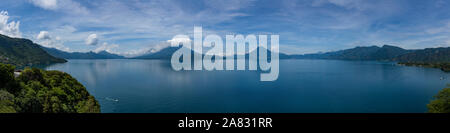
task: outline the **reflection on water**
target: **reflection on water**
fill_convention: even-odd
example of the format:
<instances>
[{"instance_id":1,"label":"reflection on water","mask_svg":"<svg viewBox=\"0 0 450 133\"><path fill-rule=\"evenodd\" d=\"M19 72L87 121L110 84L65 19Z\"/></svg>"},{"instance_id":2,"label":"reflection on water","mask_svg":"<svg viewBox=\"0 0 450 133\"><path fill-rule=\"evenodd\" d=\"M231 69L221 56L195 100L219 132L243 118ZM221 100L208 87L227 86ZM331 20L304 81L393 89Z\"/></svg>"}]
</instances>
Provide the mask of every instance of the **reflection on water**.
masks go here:
<instances>
[{"instance_id":1,"label":"reflection on water","mask_svg":"<svg viewBox=\"0 0 450 133\"><path fill-rule=\"evenodd\" d=\"M448 78L441 81L441 77L450 77L449 74L436 69L400 66L387 62L364 62L325 60L281 60L279 79L273 82L259 82L260 71L175 71L171 69L170 61L157 60L71 60L67 63L51 65L45 68L49 70L60 70L68 73L77 78L100 103L103 112L235 112L308 112L312 113L325 112L426 112L426 105L433 96L448 83Z\"/></svg>"}]
</instances>

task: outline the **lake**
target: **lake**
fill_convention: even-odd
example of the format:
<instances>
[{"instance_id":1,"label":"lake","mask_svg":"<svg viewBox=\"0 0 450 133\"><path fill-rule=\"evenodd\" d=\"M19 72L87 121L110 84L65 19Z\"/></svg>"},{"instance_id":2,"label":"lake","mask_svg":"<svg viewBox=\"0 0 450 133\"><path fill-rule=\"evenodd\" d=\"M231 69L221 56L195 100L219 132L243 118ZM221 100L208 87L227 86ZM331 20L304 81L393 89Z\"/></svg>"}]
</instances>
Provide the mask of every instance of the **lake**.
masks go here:
<instances>
[{"instance_id":1,"label":"lake","mask_svg":"<svg viewBox=\"0 0 450 133\"><path fill-rule=\"evenodd\" d=\"M260 72L256 71L174 71L170 66L170 61L157 60L111 59L109 60L70 60L66 63L52 65L44 68L48 70L59 70L69 73L85 86L90 93L100 102L102 113L222 113L242 112L249 113L386 113L422 113L427 111L426 105L438 91L444 88L449 82L449 74L438 69L415 67L401 66L391 62L361 61L323 60L280 60L280 69L279 78L273 82L260 82Z\"/></svg>"}]
</instances>

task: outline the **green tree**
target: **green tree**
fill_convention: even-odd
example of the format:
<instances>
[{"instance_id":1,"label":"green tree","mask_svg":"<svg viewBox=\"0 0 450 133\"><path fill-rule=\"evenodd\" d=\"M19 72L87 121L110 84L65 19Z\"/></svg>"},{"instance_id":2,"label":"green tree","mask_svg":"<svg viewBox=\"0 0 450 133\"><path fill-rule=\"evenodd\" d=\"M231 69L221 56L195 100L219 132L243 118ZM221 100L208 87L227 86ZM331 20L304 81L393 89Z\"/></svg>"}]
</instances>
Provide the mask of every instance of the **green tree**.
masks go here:
<instances>
[{"instance_id":1,"label":"green tree","mask_svg":"<svg viewBox=\"0 0 450 133\"><path fill-rule=\"evenodd\" d=\"M14 102L14 95L11 94L4 90L0 90L0 113L14 113L16 112Z\"/></svg>"},{"instance_id":2,"label":"green tree","mask_svg":"<svg viewBox=\"0 0 450 133\"><path fill-rule=\"evenodd\" d=\"M0 64L0 88L4 89L8 89L11 88L14 83L14 71L15 67L11 65L7 64ZM7 90L10 91L12 90Z\"/></svg>"},{"instance_id":3,"label":"green tree","mask_svg":"<svg viewBox=\"0 0 450 133\"><path fill-rule=\"evenodd\" d=\"M427 106L428 108L428 112L433 113L450 113L450 88L444 88L444 89L439 92L436 96L434 96L435 99L430 102ZM450 87L450 85L448 86L449 87Z\"/></svg>"}]
</instances>

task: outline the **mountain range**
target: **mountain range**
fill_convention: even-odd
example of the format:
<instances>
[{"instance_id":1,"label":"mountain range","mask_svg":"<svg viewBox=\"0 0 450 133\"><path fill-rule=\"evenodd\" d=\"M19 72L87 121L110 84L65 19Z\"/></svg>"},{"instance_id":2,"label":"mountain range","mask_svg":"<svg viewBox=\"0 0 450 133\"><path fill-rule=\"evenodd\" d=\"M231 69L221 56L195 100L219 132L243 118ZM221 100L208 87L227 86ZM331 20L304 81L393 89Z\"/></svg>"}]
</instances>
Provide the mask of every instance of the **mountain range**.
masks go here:
<instances>
[{"instance_id":1,"label":"mountain range","mask_svg":"<svg viewBox=\"0 0 450 133\"><path fill-rule=\"evenodd\" d=\"M163 49L162 49L159 51L143 55L135 57L132 58L134 59L171 59L173 53L182 47L168 47ZM286 59L290 58L290 56L283 53L279 53L279 58L282 59ZM250 52L251 53L257 52L259 49L258 47L257 49ZM268 57L269 59L270 57L271 52L268 49ZM246 53L245 56L247 58L249 57L249 53ZM191 50L191 53L193 53L195 52ZM267 50L267 49L263 48L266 50ZM204 53L203 56L205 55Z\"/></svg>"},{"instance_id":2,"label":"mountain range","mask_svg":"<svg viewBox=\"0 0 450 133\"><path fill-rule=\"evenodd\" d=\"M327 59L350 60L365 60L388 61L394 61L400 64L411 66L419 66L426 67L439 68L444 71L450 72L450 47L430 48L415 50L408 50L395 46L385 45L381 47L376 46L362 47L357 47L350 49L343 50L332 52L312 54L296 55L291 55L290 58L297 59Z\"/></svg>"},{"instance_id":3,"label":"mountain range","mask_svg":"<svg viewBox=\"0 0 450 133\"><path fill-rule=\"evenodd\" d=\"M89 51L91 52L68 52L60 50L53 48L41 47L41 48L51 55L57 57L67 59L123 59L126 57L119 55L110 53L106 51L95 52Z\"/></svg>"},{"instance_id":4,"label":"mountain range","mask_svg":"<svg viewBox=\"0 0 450 133\"><path fill-rule=\"evenodd\" d=\"M450 49L449 47L418 49L420 50L410 50L404 49L396 46L386 45L380 46L360 46L353 48L330 52L321 53L307 54L288 55L283 53L279 53L279 59L324 59L347 60L358 60L362 61L366 60L383 61L411 62L450 62ZM97 52L99 53L89 52L84 53L78 52L70 53L59 50L52 48L47 48L43 47L43 49L53 56L68 59L123 59L127 57L109 53L105 51ZM182 47L167 47L155 52L149 52L143 55L129 58L130 59L171 59L174 52ZM259 48L244 55L248 58L250 53L258 52ZM271 50L268 50L268 58L270 59ZM195 51L191 51L192 53Z\"/></svg>"},{"instance_id":5,"label":"mountain range","mask_svg":"<svg viewBox=\"0 0 450 133\"><path fill-rule=\"evenodd\" d=\"M374 46L369 46L363 47L361 46L349 49L342 50L331 52L310 54L292 55L288 55L283 53L279 53L280 59L326 59L349 60L366 60L389 61L411 61L434 62L450 62L450 48L429 48L421 50L407 50L399 47L388 45L383 45L382 47ZM132 58L136 59L170 59L172 55L180 47L168 47L156 52ZM258 50L251 51L250 53L259 51ZM269 58L271 52L268 52ZM246 56L248 59L248 52Z\"/></svg>"},{"instance_id":6,"label":"mountain range","mask_svg":"<svg viewBox=\"0 0 450 133\"><path fill-rule=\"evenodd\" d=\"M330 59L351 60L391 60L398 56L415 51L413 50L406 50L402 48L394 46L386 45L385 45L381 47L375 46L359 47L331 52L321 53L312 54L296 55L291 55L291 58L300 59Z\"/></svg>"},{"instance_id":7,"label":"mountain range","mask_svg":"<svg viewBox=\"0 0 450 133\"><path fill-rule=\"evenodd\" d=\"M308 54L294 55L290 55L279 53L279 59L326 59L349 60L365 60L388 61L395 61L401 63L406 63L410 64L419 63L436 63L443 64L441 63L450 64L450 47L430 48L414 50L409 50L394 46L386 45L381 47L375 46L356 47L349 49L323 53ZM58 63L66 62L66 59L125 59L126 57L119 55L110 53L106 51L94 52L66 52L53 48L49 48L38 45L27 39L11 38L0 34L0 63L13 64L13 65L22 66L45 64ZM127 58L130 59L171 59L172 54L181 47L168 47L157 51L135 57ZM258 49L245 54L246 58L248 58L250 53L257 52ZM270 50L267 55L270 59Z\"/></svg>"},{"instance_id":8,"label":"mountain range","mask_svg":"<svg viewBox=\"0 0 450 133\"><path fill-rule=\"evenodd\" d=\"M177 50L181 48L182 47L166 47L168 48L164 48L156 52L150 52L146 54L140 56L134 57L131 58L133 59L171 59L173 53L177 51Z\"/></svg>"},{"instance_id":9,"label":"mountain range","mask_svg":"<svg viewBox=\"0 0 450 133\"><path fill-rule=\"evenodd\" d=\"M408 50L395 46L385 45L381 47L375 46L359 47L331 52L311 54L295 55L290 55L290 58L297 59L329 59L350 60L369 60L386 61L409 62L450 62L450 47L430 48L423 49L419 50Z\"/></svg>"}]
</instances>

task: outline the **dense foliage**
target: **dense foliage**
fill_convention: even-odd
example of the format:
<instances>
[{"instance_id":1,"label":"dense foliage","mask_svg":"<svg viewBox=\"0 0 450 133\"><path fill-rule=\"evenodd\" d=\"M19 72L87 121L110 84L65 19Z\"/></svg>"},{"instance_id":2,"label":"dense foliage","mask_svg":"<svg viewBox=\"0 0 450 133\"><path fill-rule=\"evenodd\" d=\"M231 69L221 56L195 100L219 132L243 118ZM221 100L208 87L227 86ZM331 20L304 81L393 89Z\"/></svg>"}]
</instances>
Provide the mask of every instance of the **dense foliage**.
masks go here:
<instances>
[{"instance_id":1,"label":"dense foliage","mask_svg":"<svg viewBox=\"0 0 450 133\"><path fill-rule=\"evenodd\" d=\"M93 96L90 95L84 86L68 74L58 71L46 71L35 68L26 68L19 76L15 77L14 72L14 66L10 65L0 64L0 113L22 112L43 113L95 113L100 112L100 106Z\"/></svg>"},{"instance_id":2,"label":"dense foliage","mask_svg":"<svg viewBox=\"0 0 450 133\"><path fill-rule=\"evenodd\" d=\"M450 86L447 88L445 88L438 93L435 97L435 100L431 101L427 106L430 113L450 113Z\"/></svg>"},{"instance_id":3,"label":"dense foliage","mask_svg":"<svg viewBox=\"0 0 450 133\"><path fill-rule=\"evenodd\" d=\"M13 38L6 36L0 34L0 63L11 64L18 66L26 66L39 65L55 63L61 63L66 62L66 60L59 58L54 57L50 55L42 49L41 50L40 46L27 39Z\"/></svg>"}]
</instances>

